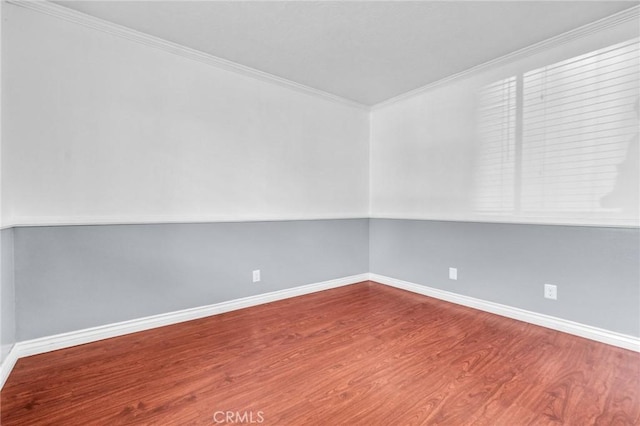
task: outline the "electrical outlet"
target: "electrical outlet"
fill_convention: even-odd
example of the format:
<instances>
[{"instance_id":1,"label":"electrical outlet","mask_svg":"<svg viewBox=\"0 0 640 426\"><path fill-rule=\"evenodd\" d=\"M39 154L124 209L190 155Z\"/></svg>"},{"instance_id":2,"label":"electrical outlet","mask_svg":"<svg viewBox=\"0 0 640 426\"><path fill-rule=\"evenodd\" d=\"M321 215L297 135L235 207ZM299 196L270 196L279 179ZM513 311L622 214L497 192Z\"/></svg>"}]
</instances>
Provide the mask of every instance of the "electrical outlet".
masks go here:
<instances>
[{"instance_id":1,"label":"electrical outlet","mask_svg":"<svg viewBox=\"0 0 640 426\"><path fill-rule=\"evenodd\" d=\"M545 284L544 287L544 297L548 299L557 300L557 286L555 285L549 284Z\"/></svg>"},{"instance_id":2,"label":"electrical outlet","mask_svg":"<svg viewBox=\"0 0 640 426\"><path fill-rule=\"evenodd\" d=\"M449 270L449 279L453 280L457 280L458 276L457 272L457 268L450 267Z\"/></svg>"},{"instance_id":3,"label":"electrical outlet","mask_svg":"<svg viewBox=\"0 0 640 426\"><path fill-rule=\"evenodd\" d=\"M260 270L254 270L253 273L253 282L259 282L261 279L261 275Z\"/></svg>"}]
</instances>

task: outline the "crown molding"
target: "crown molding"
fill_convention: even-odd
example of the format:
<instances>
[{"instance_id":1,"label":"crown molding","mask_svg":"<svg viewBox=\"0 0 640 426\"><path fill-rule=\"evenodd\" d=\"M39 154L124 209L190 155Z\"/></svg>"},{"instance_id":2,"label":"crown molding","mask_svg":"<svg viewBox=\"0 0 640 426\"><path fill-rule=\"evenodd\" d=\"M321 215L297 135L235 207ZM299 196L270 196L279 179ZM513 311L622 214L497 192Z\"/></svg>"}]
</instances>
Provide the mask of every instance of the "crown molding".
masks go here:
<instances>
[{"instance_id":1,"label":"crown molding","mask_svg":"<svg viewBox=\"0 0 640 426\"><path fill-rule=\"evenodd\" d=\"M10 4L46 14L74 23L196 61L215 67L271 83L322 99L368 111L376 110L399 102L466 77L472 74L536 53L629 21L640 19L640 6L635 6L601 19L540 42L425 85L370 106L271 74L227 60L117 24L43 0L5 0Z\"/></svg>"},{"instance_id":2,"label":"crown molding","mask_svg":"<svg viewBox=\"0 0 640 426\"><path fill-rule=\"evenodd\" d=\"M134 42L203 63L207 65L233 72L259 80L277 85L326 100L368 111L370 107L360 103L265 72L221 58L154 36L77 11L65 7L46 0L7 0L7 3L52 16Z\"/></svg>"},{"instance_id":3,"label":"crown molding","mask_svg":"<svg viewBox=\"0 0 640 426\"><path fill-rule=\"evenodd\" d=\"M502 65L542 51L547 49L565 44L573 40L581 38L632 20L638 21L640 17L640 6L635 6L617 13L569 31L526 47L495 59L481 64L412 90L378 103L370 107L372 111L385 107L416 96L433 89L453 82L478 72L486 70L498 65Z\"/></svg>"}]
</instances>

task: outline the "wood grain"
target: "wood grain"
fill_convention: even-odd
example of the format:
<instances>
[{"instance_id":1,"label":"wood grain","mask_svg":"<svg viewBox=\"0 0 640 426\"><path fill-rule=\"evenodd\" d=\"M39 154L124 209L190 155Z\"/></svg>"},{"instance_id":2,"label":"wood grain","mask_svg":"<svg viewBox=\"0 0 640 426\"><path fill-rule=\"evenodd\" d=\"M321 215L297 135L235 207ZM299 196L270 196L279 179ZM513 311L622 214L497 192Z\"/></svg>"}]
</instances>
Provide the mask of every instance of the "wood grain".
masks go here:
<instances>
[{"instance_id":1,"label":"wood grain","mask_svg":"<svg viewBox=\"0 0 640 426\"><path fill-rule=\"evenodd\" d=\"M19 360L1 393L1 425L98 425L149 424L166 425L201 424L363 425L640 425L640 354L370 282L367 282L26 358Z\"/></svg>"}]
</instances>

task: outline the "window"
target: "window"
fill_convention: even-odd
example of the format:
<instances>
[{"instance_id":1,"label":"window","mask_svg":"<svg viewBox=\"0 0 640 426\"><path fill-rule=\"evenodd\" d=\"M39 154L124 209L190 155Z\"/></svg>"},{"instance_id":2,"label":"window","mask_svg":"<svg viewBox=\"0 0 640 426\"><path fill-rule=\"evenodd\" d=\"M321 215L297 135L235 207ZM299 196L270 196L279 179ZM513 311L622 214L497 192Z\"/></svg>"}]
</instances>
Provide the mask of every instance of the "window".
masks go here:
<instances>
[{"instance_id":1,"label":"window","mask_svg":"<svg viewBox=\"0 0 640 426\"><path fill-rule=\"evenodd\" d=\"M480 190L476 192L476 207L478 211L497 214L504 213L511 213L514 208L515 147L516 99L516 79L513 77L505 79L483 88L480 94L478 113L479 117L479 126L478 130L480 149L478 173L476 182Z\"/></svg>"},{"instance_id":2,"label":"window","mask_svg":"<svg viewBox=\"0 0 640 426\"><path fill-rule=\"evenodd\" d=\"M483 213L514 213L529 216L573 216L586 214L599 215L624 212L638 213L638 132L637 109L640 73L639 42L638 38L530 71L486 86L479 93L479 149L476 200L476 210Z\"/></svg>"}]
</instances>

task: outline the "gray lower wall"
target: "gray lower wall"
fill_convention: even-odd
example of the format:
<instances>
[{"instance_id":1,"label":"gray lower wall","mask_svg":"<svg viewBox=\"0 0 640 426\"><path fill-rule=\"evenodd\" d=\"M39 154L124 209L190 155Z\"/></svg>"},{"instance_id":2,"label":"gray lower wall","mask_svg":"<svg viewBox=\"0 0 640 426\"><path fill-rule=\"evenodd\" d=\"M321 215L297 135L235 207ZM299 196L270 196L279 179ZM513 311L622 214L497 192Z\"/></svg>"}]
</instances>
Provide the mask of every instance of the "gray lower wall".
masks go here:
<instances>
[{"instance_id":1,"label":"gray lower wall","mask_svg":"<svg viewBox=\"0 0 640 426\"><path fill-rule=\"evenodd\" d=\"M1 273L0 278L0 363L4 361L8 353L16 342L16 318L15 303L14 280L14 243L13 239L14 233L14 229L4 229L0 231L0 269Z\"/></svg>"},{"instance_id":2,"label":"gray lower wall","mask_svg":"<svg viewBox=\"0 0 640 426\"><path fill-rule=\"evenodd\" d=\"M582 323L634 336L640 336L640 229L377 219L336 220L194 224L28 227L2 231L2 355L14 342L249 296L366 272L370 272ZM558 301L542 298L544 282L558 285ZM252 269L262 270L262 283L251 283ZM449 266L458 268L458 281L448 280ZM15 250L15 297L13 262Z\"/></svg>"},{"instance_id":3,"label":"gray lower wall","mask_svg":"<svg viewBox=\"0 0 640 426\"><path fill-rule=\"evenodd\" d=\"M20 341L234 299L368 272L368 219L363 219L191 224L22 227L15 229L17 337ZM252 283L253 269L261 269L262 279L260 283Z\"/></svg>"},{"instance_id":4,"label":"gray lower wall","mask_svg":"<svg viewBox=\"0 0 640 426\"><path fill-rule=\"evenodd\" d=\"M416 220L371 219L370 224L370 264L371 272L419 284L557 317L634 336L640 336L640 231L636 228L614 228L453 222ZM558 301L543 299L543 287L545 283L558 285ZM448 280L448 267L458 267L458 281Z\"/></svg>"}]
</instances>

